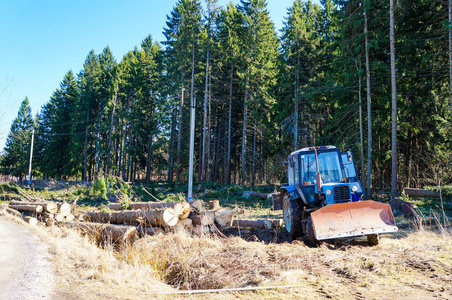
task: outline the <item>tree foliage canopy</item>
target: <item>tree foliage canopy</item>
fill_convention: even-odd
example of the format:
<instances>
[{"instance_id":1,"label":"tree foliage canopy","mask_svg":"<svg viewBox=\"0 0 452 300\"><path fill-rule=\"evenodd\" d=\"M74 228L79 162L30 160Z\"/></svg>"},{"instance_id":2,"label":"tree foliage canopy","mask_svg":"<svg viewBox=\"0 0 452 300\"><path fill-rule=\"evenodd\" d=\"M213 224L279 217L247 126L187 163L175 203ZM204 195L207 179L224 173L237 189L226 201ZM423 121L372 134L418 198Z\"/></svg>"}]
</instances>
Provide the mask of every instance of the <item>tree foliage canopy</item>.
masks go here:
<instances>
[{"instance_id":1,"label":"tree foliage canopy","mask_svg":"<svg viewBox=\"0 0 452 300\"><path fill-rule=\"evenodd\" d=\"M45 177L81 179L93 180L100 172L122 176L126 181L137 180L147 181L165 178L170 181L186 181L188 165L188 134L191 84L197 101L195 156L195 171L200 179L224 183L276 183L284 179L285 171L281 163L293 149L314 145L330 144L353 150L360 171L370 168L372 185L378 189L389 188L391 147L390 126L391 100L389 45L389 4L381 0L322 0L320 6L311 0L295 0L289 9L279 36L269 16L266 0L245 0L219 8L213 0L207 2L208 11L199 0L178 0L163 27L165 39L160 45L149 36L117 62L108 46L99 55L90 50L80 72L76 75L69 71L36 118L36 159L34 163L35 174ZM445 1L435 0L397 1L395 23L398 117L398 153L400 186L420 186L450 181L451 115L448 75L448 9ZM2 172L20 177L26 173L33 120L27 97L23 102L11 128L1 161ZM363 108L368 90L371 98L371 136L360 134L360 128L367 129L367 114ZM372 165L356 154L367 148L371 137ZM365 38L369 43L369 64L365 58ZM370 71L366 88L366 66ZM365 33L365 16L369 25Z\"/></svg>"}]
</instances>

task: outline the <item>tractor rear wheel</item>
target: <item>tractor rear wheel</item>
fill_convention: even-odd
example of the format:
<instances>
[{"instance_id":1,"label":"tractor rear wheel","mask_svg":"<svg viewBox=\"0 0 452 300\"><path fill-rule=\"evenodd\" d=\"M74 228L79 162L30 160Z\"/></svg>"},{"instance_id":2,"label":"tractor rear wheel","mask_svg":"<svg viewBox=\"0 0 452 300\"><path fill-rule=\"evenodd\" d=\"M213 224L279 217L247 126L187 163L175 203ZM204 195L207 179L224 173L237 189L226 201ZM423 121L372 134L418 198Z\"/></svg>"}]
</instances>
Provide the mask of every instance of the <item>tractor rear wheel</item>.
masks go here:
<instances>
[{"instance_id":1,"label":"tractor rear wheel","mask_svg":"<svg viewBox=\"0 0 452 300\"><path fill-rule=\"evenodd\" d=\"M292 238L295 239L303 235L302 224L302 217L304 205L301 199L292 199L288 193L285 193L283 199L283 215L286 231L291 234Z\"/></svg>"}]
</instances>

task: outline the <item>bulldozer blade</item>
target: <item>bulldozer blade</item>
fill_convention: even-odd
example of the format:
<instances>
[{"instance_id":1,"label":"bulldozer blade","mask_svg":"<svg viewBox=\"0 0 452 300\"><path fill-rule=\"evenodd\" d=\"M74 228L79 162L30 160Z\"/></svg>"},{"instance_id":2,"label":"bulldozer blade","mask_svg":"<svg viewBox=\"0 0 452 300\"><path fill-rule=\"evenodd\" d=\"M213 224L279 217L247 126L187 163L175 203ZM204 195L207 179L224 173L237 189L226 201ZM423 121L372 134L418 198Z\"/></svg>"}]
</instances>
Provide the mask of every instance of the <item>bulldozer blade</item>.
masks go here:
<instances>
[{"instance_id":1,"label":"bulldozer blade","mask_svg":"<svg viewBox=\"0 0 452 300\"><path fill-rule=\"evenodd\" d=\"M390 206L386 204L370 200L366 201L354 202L328 205L311 213L311 218L317 240L321 240L373 234L394 232L398 230Z\"/></svg>"}]
</instances>

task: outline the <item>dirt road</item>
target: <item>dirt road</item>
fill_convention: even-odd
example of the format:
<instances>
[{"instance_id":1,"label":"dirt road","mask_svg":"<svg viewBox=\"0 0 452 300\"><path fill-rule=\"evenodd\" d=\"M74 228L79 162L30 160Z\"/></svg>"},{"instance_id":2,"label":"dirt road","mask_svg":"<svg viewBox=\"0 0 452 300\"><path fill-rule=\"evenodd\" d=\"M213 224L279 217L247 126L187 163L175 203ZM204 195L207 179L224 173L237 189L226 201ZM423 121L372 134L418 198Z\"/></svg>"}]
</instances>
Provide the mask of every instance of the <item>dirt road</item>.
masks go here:
<instances>
[{"instance_id":1,"label":"dirt road","mask_svg":"<svg viewBox=\"0 0 452 300\"><path fill-rule=\"evenodd\" d=\"M49 254L47 245L38 239L39 238L26 228L14 222L6 220L0 217L0 299L51 299L52 289L54 280L50 261L48 259Z\"/></svg>"}]
</instances>

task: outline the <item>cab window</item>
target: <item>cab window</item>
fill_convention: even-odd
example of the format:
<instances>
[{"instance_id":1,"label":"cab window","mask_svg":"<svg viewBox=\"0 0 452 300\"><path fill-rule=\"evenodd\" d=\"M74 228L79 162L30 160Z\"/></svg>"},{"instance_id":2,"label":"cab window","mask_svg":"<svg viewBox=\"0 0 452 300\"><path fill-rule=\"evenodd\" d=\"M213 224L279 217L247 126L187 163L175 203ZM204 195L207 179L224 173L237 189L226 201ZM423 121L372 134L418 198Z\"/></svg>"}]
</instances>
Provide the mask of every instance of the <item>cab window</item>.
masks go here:
<instances>
[{"instance_id":1,"label":"cab window","mask_svg":"<svg viewBox=\"0 0 452 300\"><path fill-rule=\"evenodd\" d=\"M288 160L288 177L289 185L292 186L294 185L294 166L292 157L291 156Z\"/></svg>"},{"instance_id":2,"label":"cab window","mask_svg":"<svg viewBox=\"0 0 452 300\"><path fill-rule=\"evenodd\" d=\"M355 167L353 159L350 161L349 161L347 153L341 153L342 161L343 164L345 168L345 173L347 178L353 178L357 176Z\"/></svg>"},{"instance_id":3,"label":"cab window","mask_svg":"<svg viewBox=\"0 0 452 300\"><path fill-rule=\"evenodd\" d=\"M298 156L295 156L294 159L294 183L295 185L299 185L300 183L300 176L299 163Z\"/></svg>"}]
</instances>

